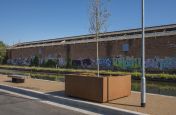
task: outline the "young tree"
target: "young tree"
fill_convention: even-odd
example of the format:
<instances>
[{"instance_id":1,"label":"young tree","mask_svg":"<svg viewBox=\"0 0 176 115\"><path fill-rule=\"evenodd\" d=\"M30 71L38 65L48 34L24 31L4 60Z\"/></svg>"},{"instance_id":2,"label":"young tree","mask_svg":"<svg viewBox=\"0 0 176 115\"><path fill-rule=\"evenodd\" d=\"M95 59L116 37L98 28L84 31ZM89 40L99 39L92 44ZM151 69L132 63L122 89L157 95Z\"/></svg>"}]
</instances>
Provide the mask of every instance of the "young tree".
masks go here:
<instances>
[{"instance_id":1,"label":"young tree","mask_svg":"<svg viewBox=\"0 0 176 115\"><path fill-rule=\"evenodd\" d=\"M89 13L90 16L89 19L90 26L89 31L93 34L95 35L96 41L97 58L97 66L98 78L99 76L99 44L98 42L99 34L105 32L107 28L107 20L110 15L110 14L107 9L106 7L107 3L108 2L111 0L90 0Z\"/></svg>"}]
</instances>

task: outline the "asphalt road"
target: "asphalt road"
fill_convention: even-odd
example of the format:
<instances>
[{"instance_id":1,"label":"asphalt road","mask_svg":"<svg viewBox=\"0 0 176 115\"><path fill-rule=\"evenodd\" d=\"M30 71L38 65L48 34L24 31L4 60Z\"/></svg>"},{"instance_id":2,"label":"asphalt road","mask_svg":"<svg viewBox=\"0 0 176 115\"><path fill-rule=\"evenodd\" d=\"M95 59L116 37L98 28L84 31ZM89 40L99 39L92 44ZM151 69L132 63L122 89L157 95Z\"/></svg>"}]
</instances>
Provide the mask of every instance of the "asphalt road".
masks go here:
<instances>
[{"instance_id":1,"label":"asphalt road","mask_svg":"<svg viewBox=\"0 0 176 115\"><path fill-rule=\"evenodd\" d=\"M34 100L25 98L18 96L6 93L0 91L0 115L83 115L82 113L76 112L71 110L65 109L50 105L42 103L38 100Z\"/></svg>"}]
</instances>

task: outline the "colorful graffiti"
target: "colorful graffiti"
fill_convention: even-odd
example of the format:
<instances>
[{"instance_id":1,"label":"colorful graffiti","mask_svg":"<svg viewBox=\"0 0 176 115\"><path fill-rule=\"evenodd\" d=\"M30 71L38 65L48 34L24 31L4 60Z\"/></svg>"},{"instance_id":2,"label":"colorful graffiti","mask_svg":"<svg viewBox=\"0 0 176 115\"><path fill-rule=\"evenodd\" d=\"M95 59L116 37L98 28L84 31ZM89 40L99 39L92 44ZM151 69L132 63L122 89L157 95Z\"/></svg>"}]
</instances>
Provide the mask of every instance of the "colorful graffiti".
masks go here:
<instances>
[{"instance_id":1,"label":"colorful graffiti","mask_svg":"<svg viewBox=\"0 0 176 115\"><path fill-rule=\"evenodd\" d=\"M162 70L167 69L176 69L176 58L169 58L167 57L163 59L158 58L150 59L146 59L146 68L154 68Z\"/></svg>"},{"instance_id":2,"label":"colorful graffiti","mask_svg":"<svg viewBox=\"0 0 176 115\"><path fill-rule=\"evenodd\" d=\"M7 64L18 65L30 65L31 59L29 58L19 58L15 59L9 59L7 60Z\"/></svg>"},{"instance_id":3,"label":"colorful graffiti","mask_svg":"<svg viewBox=\"0 0 176 115\"><path fill-rule=\"evenodd\" d=\"M139 69L141 66L141 59L139 58L124 57L126 58L123 57L121 58L113 58L112 63L113 63L113 67L117 69Z\"/></svg>"},{"instance_id":4,"label":"colorful graffiti","mask_svg":"<svg viewBox=\"0 0 176 115\"><path fill-rule=\"evenodd\" d=\"M75 67L81 67L82 63L81 65L81 60L72 60L72 66Z\"/></svg>"},{"instance_id":5,"label":"colorful graffiti","mask_svg":"<svg viewBox=\"0 0 176 115\"><path fill-rule=\"evenodd\" d=\"M112 59L110 58L100 58L99 60L99 64L101 68L106 69L107 68L111 68L112 66Z\"/></svg>"},{"instance_id":6,"label":"colorful graffiti","mask_svg":"<svg viewBox=\"0 0 176 115\"><path fill-rule=\"evenodd\" d=\"M114 58L100 58L99 60L100 68L103 69L120 69L127 70L136 69L140 69L141 65L141 58L127 57L118 57ZM168 69L176 69L176 57L172 58L167 57L165 58L158 58L156 57L152 59L146 59L145 62L146 68L153 69L165 70ZM71 60L71 65L72 67L87 68L95 68L97 64L97 61L92 59L84 58L86 59L76 60ZM8 62L8 64L19 65L30 65L30 60L33 58L19 58L17 59L10 59L6 62ZM58 61L57 62L57 66L60 67L64 67L67 63L66 59L62 58L59 58L54 60ZM41 63L44 59L40 59Z\"/></svg>"},{"instance_id":7,"label":"colorful graffiti","mask_svg":"<svg viewBox=\"0 0 176 115\"><path fill-rule=\"evenodd\" d=\"M91 66L92 62L90 59L84 59L82 60L83 66Z\"/></svg>"},{"instance_id":8,"label":"colorful graffiti","mask_svg":"<svg viewBox=\"0 0 176 115\"><path fill-rule=\"evenodd\" d=\"M58 66L60 67L64 67L66 64L66 60L63 58L58 58L57 63Z\"/></svg>"},{"instance_id":9,"label":"colorful graffiti","mask_svg":"<svg viewBox=\"0 0 176 115\"><path fill-rule=\"evenodd\" d=\"M121 69L125 70L140 69L141 67L141 58L127 57L118 57L116 58L100 58L99 60L100 68L105 69ZM167 69L176 69L176 58L167 58L169 57L161 59L160 58L148 59L147 58L145 62L146 68L153 69L158 69L162 70ZM72 65L77 67L92 68L90 67L94 68L96 65L96 60L88 59L85 59L81 60L72 60Z\"/></svg>"},{"instance_id":10,"label":"colorful graffiti","mask_svg":"<svg viewBox=\"0 0 176 115\"><path fill-rule=\"evenodd\" d=\"M72 66L75 67L86 68L90 68L94 66L95 64L93 63L95 62L90 59L83 59L81 60L72 60Z\"/></svg>"}]
</instances>

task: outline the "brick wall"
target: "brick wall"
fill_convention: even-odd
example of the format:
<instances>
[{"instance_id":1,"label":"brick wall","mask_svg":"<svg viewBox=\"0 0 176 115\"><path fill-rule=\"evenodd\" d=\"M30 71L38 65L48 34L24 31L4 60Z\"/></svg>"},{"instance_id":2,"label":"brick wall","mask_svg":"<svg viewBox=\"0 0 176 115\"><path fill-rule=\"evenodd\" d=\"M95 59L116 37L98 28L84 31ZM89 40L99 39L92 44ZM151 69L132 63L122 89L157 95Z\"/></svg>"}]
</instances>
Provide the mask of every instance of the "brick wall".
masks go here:
<instances>
[{"instance_id":1,"label":"brick wall","mask_svg":"<svg viewBox=\"0 0 176 115\"><path fill-rule=\"evenodd\" d=\"M52 59L63 59L67 64L68 59L74 60L71 62L73 63L77 63L79 64L75 66L86 67L95 67L96 63L96 43L84 43L80 44L62 45L56 46L40 47L30 48L18 49L14 49L10 50L8 54L12 60L22 58L20 59L31 58L37 54L41 59L46 60L51 58ZM101 65L102 68L116 67L117 64L117 68L125 69L129 69L132 66L139 68L140 66L140 61L139 63L140 58L141 48L141 41L138 37L138 39L128 39L104 42L100 42L99 45L99 53ZM171 69L176 68L176 62L174 62L176 57L176 36L168 36L164 37L158 37L146 38L146 59L147 67L150 68L166 69L170 68ZM123 45L126 44L127 46L128 51L123 51ZM88 60L82 61L85 59L90 59L91 63L91 65ZM114 60L114 58L118 58ZM137 65L134 63L138 63ZM80 60L80 62L77 61Z\"/></svg>"}]
</instances>

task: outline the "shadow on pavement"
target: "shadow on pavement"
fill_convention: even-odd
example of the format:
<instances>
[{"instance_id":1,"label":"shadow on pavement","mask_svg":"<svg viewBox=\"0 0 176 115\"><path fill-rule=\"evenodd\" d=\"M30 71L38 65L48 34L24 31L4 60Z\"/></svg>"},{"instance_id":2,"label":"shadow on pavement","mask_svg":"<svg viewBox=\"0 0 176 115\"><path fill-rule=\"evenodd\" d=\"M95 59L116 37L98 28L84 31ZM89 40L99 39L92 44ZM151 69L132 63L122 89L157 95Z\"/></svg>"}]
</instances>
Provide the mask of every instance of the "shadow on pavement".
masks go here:
<instances>
[{"instance_id":1,"label":"shadow on pavement","mask_svg":"<svg viewBox=\"0 0 176 115\"><path fill-rule=\"evenodd\" d=\"M142 107L140 105L136 105L130 104L121 103L115 102L117 103L113 102L107 102L110 104L118 105L129 106L138 107Z\"/></svg>"},{"instance_id":2,"label":"shadow on pavement","mask_svg":"<svg viewBox=\"0 0 176 115\"><path fill-rule=\"evenodd\" d=\"M57 96L66 97L65 95L65 91L64 90L60 91L48 92L45 94L49 94Z\"/></svg>"},{"instance_id":3,"label":"shadow on pavement","mask_svg":"<svg viewBox=\"0 0 176 115\"><path fill-rule=\"evenodd\" d=\"M84 99L72 96L66 95L65 94L65 90L63 90L61 91L48 92L44 94L49 94L55 96L65 97L76 100L84 101L93 102L97 103L97 102Z\"/></svg>"}]
</instances>

